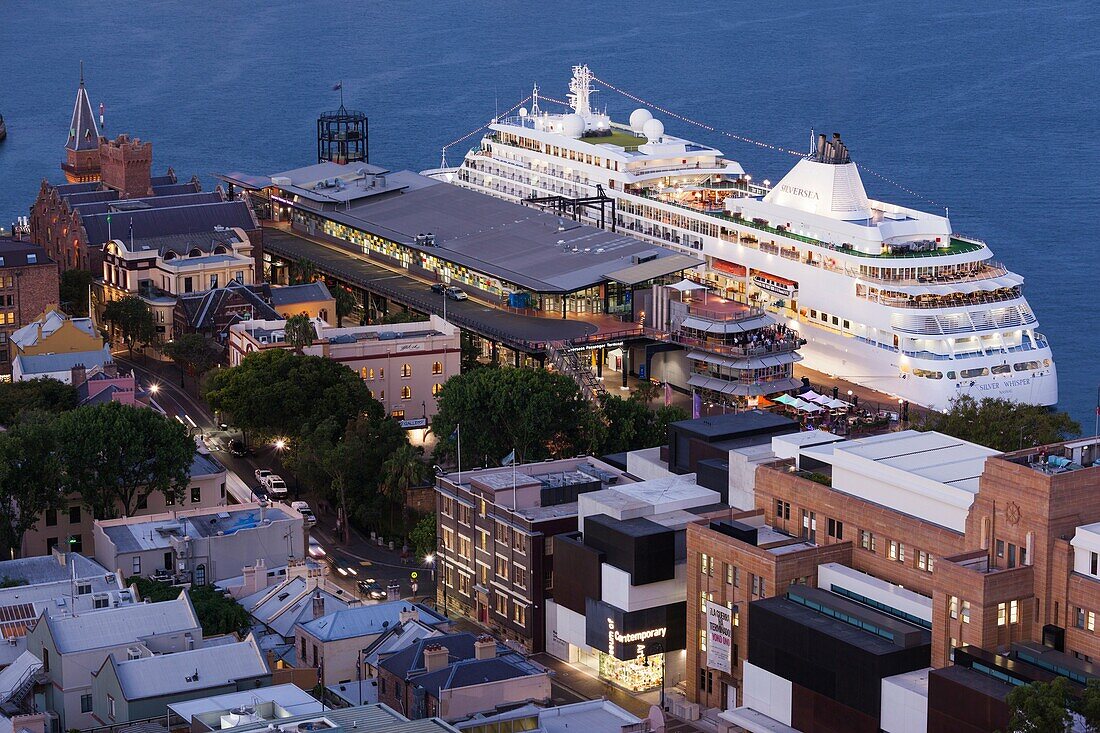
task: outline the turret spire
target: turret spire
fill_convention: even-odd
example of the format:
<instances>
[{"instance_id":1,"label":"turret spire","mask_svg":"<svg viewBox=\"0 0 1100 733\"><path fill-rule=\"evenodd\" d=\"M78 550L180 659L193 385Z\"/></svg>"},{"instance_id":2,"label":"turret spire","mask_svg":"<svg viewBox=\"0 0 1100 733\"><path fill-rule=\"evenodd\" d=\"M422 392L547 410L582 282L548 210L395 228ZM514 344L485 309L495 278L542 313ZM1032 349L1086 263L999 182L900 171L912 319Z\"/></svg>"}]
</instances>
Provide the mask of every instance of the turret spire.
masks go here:
<instances>
[{"instance_id":1,"label":"turret spire","mask_svg":"<svg viewBox=\"0 0 1100 733\"><path fill-rule=\"evenodd\" d=\"M99 133L84 83L84 73L83 62L80 62L80 81L74 107L70 128L70 133L65 148L75 151L98 149L99 141Z\"/></svg>"}]
</instances>

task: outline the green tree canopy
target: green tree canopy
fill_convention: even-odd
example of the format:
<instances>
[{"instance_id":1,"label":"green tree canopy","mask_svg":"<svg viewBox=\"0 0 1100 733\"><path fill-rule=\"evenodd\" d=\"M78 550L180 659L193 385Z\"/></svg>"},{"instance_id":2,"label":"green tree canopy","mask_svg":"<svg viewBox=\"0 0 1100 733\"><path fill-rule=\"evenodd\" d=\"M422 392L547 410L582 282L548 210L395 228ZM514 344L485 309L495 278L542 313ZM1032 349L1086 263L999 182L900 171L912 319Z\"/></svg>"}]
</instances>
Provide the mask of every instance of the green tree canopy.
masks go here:
<instances>
[{"instance_id":1,"label":"green tree canopy","mask_svg":"<svg viewBox=\"0 0 1100 733\"><path fill-rule=\"evenodd\" d=\"M615 395L604 395L601 400L601 409L606 425L600 449L601 454L615 453L659 446L668 442L668 425L672 422L687 419L689 415L680 408L672 406L662 406L652 411L644 402L633 397L625 400Z\"/></svg>"},{"instance_id":2,"label":"green tree canopy","mask_svg":"<svg viewBox=\"0 0 1100 733\"><path fill-rule=\"evenodd\" d=\"M100 405L84 406L56 417L57 445L62 471L61 488L67 493L77 493L94 516L100 519L134 515L143 500L156 491L179 500L187 486L195 445L183 425L149 409L112 402Z\"/></svg>"},{"instance_id":3,"label":"green tree canopy","mask_svg":"<svg viewBox=\"0 0 1100 733\"><path fill-rule=\"evenodd\" d=\"M362 415L376 419L382 418L383 408L371 395L361 379L345 365L323 357L298 355L282 349L272 349L248 355L240 365L213 373L207 385L205 397L212 408L232 416L234 424L246 430L253 430L265 435L301 438L311 434L326 421L331 420L333 435L339 435L350 420Z\"/></svg>"},{"instance_id":4,"label":"green tree canopy","mask_svg":"<svg viewBox=\"0 0 1100 733\"><path fill-rule=\"evenodd\" d=\"M1067 413L1055 411L1045 407L1028 405L998 398L984 398L979 401L968 395L959 395L945 412L930 412L917 422L918 429L937 431L1001 451L1008 452L1030 447L1060 442L1080 434L1082 428Z\"/></svg>"},{"instance_id":5,"label":"green tree canopy","mask_svg":"<svg viewBox=\"0 0 1100 733\"><path fill-rule=\"evenodd\" d=\"M313 324L308 315L299 314L289 317L286 321L284 326L285 342L290 345L296 354L302 354L305 348L311 345L316 337L316 333Z\"/></svg>"},{"instance_id":6,"label":"green tree canopy","mask_svg":"<svg viewBox=\"0 0 1100 733\"><path fill-rule=\"evenodd\" d=\"M24 534L36 524L45 511L61 509L65 501L65 495L61 488L61 465L57 453L57 432L53 422L54 416L44 413L26 413L21 422L0 433L0 541L7 557L20 554Z\"/></svg>"},{"instance_id":7,"label":"green tree canopy","mask_svg":"<svg viewBox=\"0 0 1100 733\"><path fill-rule=\"evenodd\" d=\"M410 542L414 555L418 560L422 560L429 555L434 554L437 548L436 519L435 514L426 514L419 520L410 533Z\"/></svg>"},{"instance_id":8,"label":"green tree canopy","mask_svg":"<svg viewBox=\"0 0 1100 733\"><path fill-rule=\"evenodd\" d=\"M0 425L12 425L24 411L37 410L56 413L76 408L78 400L77 388L52 378L40 378L26 381L0 383Z\"/></svg>"},{"instance_id":9,"label":"green tree canopy","mask_svg":"<svg viewBox=\"0 0 1100 733\"><path fill-rule=\"evenodd\" d=\"M341 326L344 318L350 316L359 305L355 297L347 288L342 285L337 284L329 288L335 302L335 306L336 326Z\"/></svg>"},{"instance_id":10,"label":"green tree canopy","mask_svg":"<svg viewBox=\"0 0 1100 733\"><path fill-rule=\"evenodd\" d=\"M1071 716L1068 706L1070 702L1070 686L1065 677L1058 677L1049 683L1037 682L1015 687L1008 695L1007 700L1011 715L1009 729L1010 733L1063 733L1070 730Z\"/></svg>"},{"instance_id":11,"label":"green tree canopy","mask_svg":"<svg viewBox=\"0 0 1100 733\"><path fill-rule=\"evenodd\" d=\"M91 271L80 269L69 269L61 273L59 285L60 308L67 314L73 317L88 317L89 289L93 279Z\"/></svg>"},{"instance_id":12,"label":"green tree canopy","mask_svg":"<svg viewBox=\"0 0 1100 733\"><path fill-rule=\"evenodd\" d=\"M239 604L212 585L193 586L188 590L182 590L178 587L166 582L157 581L140 576L134 576L127 579L127 585L135 585L141 597L154 603L179 599L180 593L188 593L205 636L215 636L241 632L249 626L249 616L247 611Z\"/></svg>"},{"instance_id":13,"label":"green tree canopy","mask_svg":"<svg viewBox=\"0 0 1100 733\"><path fill-rule=\"evenodd\" d=\"M137 344L147 345L152 343L156 338L156 323L152 312L148 306L140 297L129 295L117 300L108 302L104 308L103 319L120 335L132 356L133 347Z\"/></svg>"},{"instance_id":14,"label":"green tree canopy","mask_svg":"<svg viewBox=\"0 0 1100 733\"><path fill-rule=\"evenodd\" d=\"M423 449L411 445L406 442L389 455L382 465L382 477L380 488L382 492L391 503L391 507L400 507L403 515L407 514L407 499L408 491L411 487L425 485L431 470L423 461Z\"/></svg>"},{"instance_id":15,"label":"green tree canopy","mask_svg":"<svg viewBox=\"0 0 1100 733\"><path fill-rule=\"evenodd\" d=\"M439 450L441 454L454 455L458 444L448 438L460 423L463 465L471 467L482 463L497 464L514 449L518 461L533 461L552 456L569 456L588 451L594 447L593 432L594 420L591 406L582 397L576 384L567 376L540 369L525 368L477 369L449 378L437 398L438 410L431 429L440 439Z\"/></svg>"},{"instance_id":16,"label":"green tree canopy","mask_svg":"<svg viewBox=\"0 0 1100 733\"><path fill-rule=\"evenodd\" d=\"M200 376L211 369L220 361L221 350L203 335L199 333L188 333L177 337L163 346L163 353L183 369L193 376Z\"/></svg>"},{"instance_id":17,"label":"green tree canopy","mask_svg":"<svg viewBox=\"0 0 1100 733\"><path fill-rule=\"evenodd\" d=\"M429 320L428 316L408 310L397 310L387 314L377 322L380 324L398 324L420 322Z\"/></svg>"}]
</instances>

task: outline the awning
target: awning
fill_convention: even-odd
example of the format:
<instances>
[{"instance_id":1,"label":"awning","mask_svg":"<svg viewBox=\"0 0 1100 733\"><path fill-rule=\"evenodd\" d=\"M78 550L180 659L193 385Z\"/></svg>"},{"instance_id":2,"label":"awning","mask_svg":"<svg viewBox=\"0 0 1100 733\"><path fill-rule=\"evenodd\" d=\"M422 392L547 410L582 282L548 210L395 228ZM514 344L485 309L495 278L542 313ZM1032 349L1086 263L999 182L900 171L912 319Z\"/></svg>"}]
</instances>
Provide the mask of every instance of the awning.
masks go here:
<instances>
[{"instance_id":1,"label":"awning","mask_svg":"<svg viewBox=\"0 0 1100 733\"><path fill-rule=\"evenodd\" d=\"M800 394L796 397L806 400L814 400L822 395L817 393L811 389Z\"/></svg>"},{"instance_id":2,"label":"awning","mask_svg":"<svg viewBox=\"0 0 1100 733\"><path fill-rule=\"evenodd\" d=\"M605 274L604 278L628 285L634 285L666 275L695 267L705 262L697 257L681 254L674 254L669 256L654 259Z\"/></svg>"},{"instance_id":3,"label":"awning","mask_svg":"<svg viewBox=\"0 0 1100 733\"><path fill-rule=\"evenodd\" d=\"M793 388L799 384L799 380L791 379L781 380L756 384L745 384L728 382L724 380L698 375L692 375L688 381L689 386L700 388L731 395L744 396L760 396L773 394Z\"/></svg>"},{"instance_id":4,"label":"awning","mask_svg":"<svg viewBox=\"0 0 1100 733\"><path fill-rule=\"evenodd\" d=\"M774 323L773 319L767 316L762 316L733 321L724 321L705 319L694 316L688 316L681 324L681 328L688 328L707 333L742 333L757 330Z\"/></svg>"},{"instance_id":5,"label":"awning","mask_svg":"<svg viewBox=\"0 0 1100 733\"><path fill-rule=\"evenodd\" d=\"M678 283L668 286L669 287L683 293L698 290L706 290L707 286L690 280L685 278Z\"/></svg>"},{"instance_id":6,"label":"awning","mask_svg":"<svg viewBox=\"0 0 1100 733\"><path fill-rule=\"evenodd\" d=\"M786 394L782 394L775 398L774 397L774 401L786 405L791 405L797 401L796 399Z\"/></svg>"},{"instance_id":7,"label":"awning","mask_svg":"<svg viewBox=\"0 0 1100 733\"><path fill-rule=\"evenodd\" d=\"M730 357L710 352L699 350L692 350L686 354L686 359L732 368L741 368L745 369L784 365L799 361L803 358L796 352L791 352L755 355L747 357Z\"/></svg>"},{"instance_id":8,"label":"awning","mask_svg":"<svg viewBox=\"0 0 1100 733\"><path fill-rule=\"evenodd\" d=\"M848 403L838 399L830 399L826 406L832 409L846 409L852 406Z\"/></svg>"}]
</instances>

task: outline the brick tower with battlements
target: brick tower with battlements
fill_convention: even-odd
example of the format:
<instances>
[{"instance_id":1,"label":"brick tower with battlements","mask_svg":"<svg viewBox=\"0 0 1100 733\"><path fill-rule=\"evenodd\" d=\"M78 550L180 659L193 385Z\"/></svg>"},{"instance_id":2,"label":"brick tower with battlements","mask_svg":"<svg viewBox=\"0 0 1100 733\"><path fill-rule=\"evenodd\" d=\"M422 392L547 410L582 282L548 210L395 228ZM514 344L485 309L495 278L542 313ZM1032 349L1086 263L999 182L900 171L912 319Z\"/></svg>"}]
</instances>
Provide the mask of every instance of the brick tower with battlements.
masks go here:
<instances>
[{"instance_id":1,"label":"brick tower with battlements","mask_svg":"<svg viewBox=\"0 0 1100 733\"><path fill-rule=\"evenodd\" d=\"M112 140L103 140L99 147L99 160L102 184L118 191L120 200L152 196L151 173L153 150L152 143L123 134Z\"/></svg>"}]
</instances>

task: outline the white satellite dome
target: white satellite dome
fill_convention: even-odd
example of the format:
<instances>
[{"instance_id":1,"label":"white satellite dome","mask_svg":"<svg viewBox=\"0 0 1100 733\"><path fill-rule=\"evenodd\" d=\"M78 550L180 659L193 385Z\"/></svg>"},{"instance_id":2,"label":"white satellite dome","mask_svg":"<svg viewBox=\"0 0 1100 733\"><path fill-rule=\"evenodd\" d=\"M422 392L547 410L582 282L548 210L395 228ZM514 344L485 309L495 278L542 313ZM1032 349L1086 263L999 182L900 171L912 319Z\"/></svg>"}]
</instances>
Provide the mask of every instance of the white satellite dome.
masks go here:
<instances>
[{"instance_id":1,"label":"white satellite dome","mask_svg":"<svg viewBox=\"0 0 1100 733\"><path fill-rule=\"evenodd\" d=\"M526 107L520 107L518 113L520 117L527 117L528 115L528 111Z\"/></svg>"},{"instance_id":2,"label":"white satellite dome","mask_svg":"<svg viewBox=\"0 0 1100 733\"><path fill-rule=\"evenodd\" d=\"M649 143L658 142L664 133L664 125L659 119L650 119L644 123L642 130Z\"/></svg>"},{"instance_id":3,"label":"white satellite dome","mask_svg":"<svg viewBox=\"0 0 1100 733\"><path fill-rule=\"evenodd\" d=\"M633 111L629 118L629 123L632 130L637 133L643 132L644 125L652 118L652 114L646 109L640 108Z\"/></svg>"},{"instance_id":4,"label":"white satellite dome","mask_svg":"<svg viewBox=\"0 0 1100 733\"><path fill-rule=\"evenodd\" d=\"M578 114L573 114L565 115L562 119L562 134L569 137L578 138L582 136L585 128L585 123L583 118Z\"/></svg>"}]
</instances>

